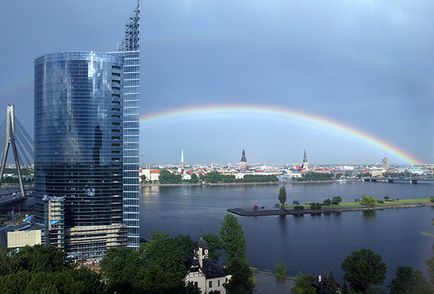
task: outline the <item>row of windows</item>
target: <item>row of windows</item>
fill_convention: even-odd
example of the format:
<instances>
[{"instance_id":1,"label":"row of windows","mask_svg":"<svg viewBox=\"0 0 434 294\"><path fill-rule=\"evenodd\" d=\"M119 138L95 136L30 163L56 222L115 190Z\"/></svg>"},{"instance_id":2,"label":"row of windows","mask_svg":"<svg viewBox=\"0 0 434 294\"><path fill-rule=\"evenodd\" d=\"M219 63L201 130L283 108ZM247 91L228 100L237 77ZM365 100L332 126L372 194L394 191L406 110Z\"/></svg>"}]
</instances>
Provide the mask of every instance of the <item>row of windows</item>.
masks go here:
<instances>
[{"instance_id":1,"label":"row of windows","mask_svg":"<svg viewBox=\"0 0 434 294\"><path fill-rule=\"evenodd\" d=\"M124 136L133 135L137 135L138 137L139 133L139 129L128 129L124 130Z\"/></svg>"},{"instance_id":2,"label":"row of windows","mask_svg":"<svg viewBox=\"0 0 434 294\"><path fill-rule=\"evenodd\" d=\"M124 182L124 184L137 185L139 184L139 179L136 177L132 178L124 178L123 184ZM135 191L134 189L133 191Z\"/></svg>"},{"instance_id":3,"label":"row of windows","mask_svg":"<svg viewBox=\"0 0 434 294\"><path fill-rule=\"evenodd\" d=\"M133 79L135 80L126 80L124 83L124 87L131 86L138 86L139 84L139 80L137 79Z\"/></svg>"},{"instance_id":4,"label":"row of windows","mask_svg":"<svg viewBox=\"0 0 434 294\"><path fill-rule=\"evenodd\" d=\"M139 101L133 100L131 101L125 101L124 104L124 110L125 108L134 107L139 107Z\"/></svg>"}]
</instances>

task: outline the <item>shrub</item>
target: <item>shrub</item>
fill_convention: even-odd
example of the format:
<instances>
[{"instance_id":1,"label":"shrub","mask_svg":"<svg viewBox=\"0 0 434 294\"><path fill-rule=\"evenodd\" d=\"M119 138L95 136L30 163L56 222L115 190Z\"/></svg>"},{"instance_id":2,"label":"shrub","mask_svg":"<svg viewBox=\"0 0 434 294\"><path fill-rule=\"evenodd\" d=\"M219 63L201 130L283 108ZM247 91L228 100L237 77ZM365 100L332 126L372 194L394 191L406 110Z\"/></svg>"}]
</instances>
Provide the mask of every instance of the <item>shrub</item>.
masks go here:
<instances>
[{"instance_id":1,"label":"shrub","mask_svg":"<svg viewBox=\"0 0 434 294\"><path fill-rule=\"evenodd\" d=\"M342 201L342 197L338 196L336 196L332 198L332 204L335 205L339 205Z\"/></svg>"},{"instance_id":2,"label":"shrub","mask_svg":"<svg viewBox=\"0 0 434 294\"><path fill-rule=\"evenodd\" d=\"M321 209L322 207L323 206L319 203L312 203L314 202L310 203L310 208L313 209Z\"/></svg>"},{"instance_id":3,"label":"shrub","mask_svg":"<svg viewBox=\"0 0 434 294\"><path fill-rule=\"evenodd\" d=\"M364 205L372 207L376 205L377 201L374 196L366 195L362 197L362 199L361 204Z\"/></svg>"},{"instance_id":4,"label":"shrub","mask_svg":"<svg viewBox=\"0 0 434 294\"><path fill-rule=\"evenodd\" d=\"M284 279L286 277L287 273L287 268L285 264L281 262L278 262L276 265L275 269L276 277L279 279Z\"/></svg>"}]
</instances>

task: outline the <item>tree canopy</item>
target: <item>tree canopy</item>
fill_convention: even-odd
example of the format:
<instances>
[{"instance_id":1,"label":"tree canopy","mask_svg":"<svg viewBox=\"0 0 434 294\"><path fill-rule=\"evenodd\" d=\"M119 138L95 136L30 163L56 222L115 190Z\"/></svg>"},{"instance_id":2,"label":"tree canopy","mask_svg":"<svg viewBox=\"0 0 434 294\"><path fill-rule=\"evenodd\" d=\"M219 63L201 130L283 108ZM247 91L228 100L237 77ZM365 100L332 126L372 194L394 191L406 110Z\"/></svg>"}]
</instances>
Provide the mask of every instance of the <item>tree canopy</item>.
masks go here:
<instances>
[{"instance_id":1,"label":"tree canopy","mask_svg":"<svg viewBox=\"0 0 434 294\"><path fill-rule=\"evenodd\" d=\"M349 284L351 288L356 291L364 292L372 285L384 283L386 269L386 264L382 260L381 256L368 249L361 249L353 252L347 257L345 259L342 264L342 268L345 273L344 278Z\"/></svg>"},{"instance_id":2,"label":"tree canopy","mask_svg":"<svg viewBox=\"0 0 434 294\"><path fill-rule=\"evenodd\" d=\"M410 267L398 267L395 276L391 282L389 286L390 292L392 294L406 294L429 293L433 293L433 289L426 280L421 271L415 271Z\"/></svg>"},{"instance_id":3,"label":"tree canopy","mask_svg":"<svg viewBox=\"0 0 434 294\"><path fill-rule=\"evenodd\" d=\"M362 197L361 204L364 205L372 207L376 205L377 201L375 197L368 195L366 195Z\"/></svg>"},{"instance_id":4,"label":"tree canopy","mask_svg":"<svg viewBox=\"0 0 434 294\"><path fill-rule=\"evenodd\" d=\"M33 247L26 247L22 248L17 252L13 251L9 251L4 248L0 248L0 293L82 293L105 293L105 286L99 275L84 268L75 268L64 260L64 254L56 247L37 245Z\"/></svg>"},{"instance_id":5,"label":"tree canopy","mask_svg":"<svg viewBox=\"0 0 434 294\"><path fill-rule=\"evenodd\" d=\"M286 189L283 185L281 188L280 186L278 197L279 201L281 205L282 208L285 204L287 200L286 195Z\"/></svg>"}]
</instances>

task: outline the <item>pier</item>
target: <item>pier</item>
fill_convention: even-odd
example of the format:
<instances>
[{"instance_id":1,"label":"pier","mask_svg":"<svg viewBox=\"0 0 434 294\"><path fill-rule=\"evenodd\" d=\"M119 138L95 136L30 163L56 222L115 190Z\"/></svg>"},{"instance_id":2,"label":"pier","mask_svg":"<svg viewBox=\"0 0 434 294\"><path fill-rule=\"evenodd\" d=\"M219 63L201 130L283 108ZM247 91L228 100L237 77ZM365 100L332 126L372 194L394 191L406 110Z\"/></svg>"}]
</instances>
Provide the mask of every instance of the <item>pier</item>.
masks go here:
<instances>
[{"instance_id":1,"label":"pier","mask_svg":"<svg viewBox=\"0 0 434 294\"><path fill-rule=\"evenodd\" d=\"M349 206L335 207L326 207L319 209L305 209L301 210L289 209L281 209L277 208L271 209L256 209L258 210L243 208L232 208L227 210L227 211L240 216L245 216L249 217L256 216L278 216L293 215L297 216L304 215L314 215L336 213L348 212L363 211L368 211L390 209L410 208L427 207L434 207L434 202L419 202L419 203L385 204L381 204L371 207L365 206L353 207Z\"/></svg>"}]
</instances>

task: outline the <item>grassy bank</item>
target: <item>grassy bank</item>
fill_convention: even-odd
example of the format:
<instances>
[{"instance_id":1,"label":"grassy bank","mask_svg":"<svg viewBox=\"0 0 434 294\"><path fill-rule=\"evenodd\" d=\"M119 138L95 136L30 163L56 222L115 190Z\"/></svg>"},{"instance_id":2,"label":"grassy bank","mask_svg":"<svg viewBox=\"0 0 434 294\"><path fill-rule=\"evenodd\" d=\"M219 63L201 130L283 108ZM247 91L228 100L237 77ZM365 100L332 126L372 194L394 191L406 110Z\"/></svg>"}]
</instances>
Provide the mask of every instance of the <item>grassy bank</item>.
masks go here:
<instances>
[{"instance_id":1,"label":"grassy bank","mask_svg":"<svg viewBox=\"0 0 434 294\"><path fill-rule=\"evenodd\" d=\"M398 205L413 204L424 203L429 203L431 202L430 198L415 198L413 199L399 199L387 201L383 201L383 203L379 203L377 202L374 207L389 206ZM322 205L323 208L337 208L341 207L350 208L356 208L369 207L360 203L362 202L358 202L352 201L354 202L343 202L338 205L333 205L325 206L327 205ZM303 206L306 208L310 208L310 206L311 205L307 204Z\"/></svg>"}]
</instances>

